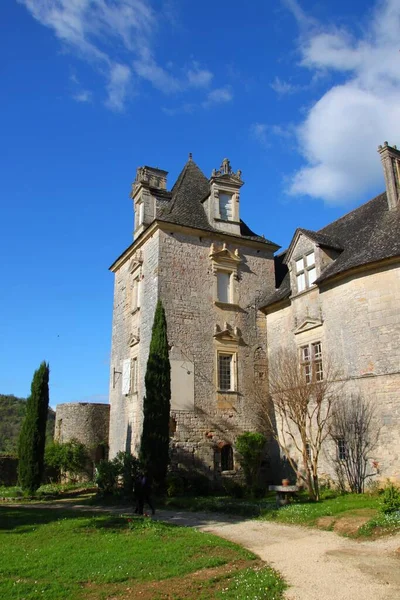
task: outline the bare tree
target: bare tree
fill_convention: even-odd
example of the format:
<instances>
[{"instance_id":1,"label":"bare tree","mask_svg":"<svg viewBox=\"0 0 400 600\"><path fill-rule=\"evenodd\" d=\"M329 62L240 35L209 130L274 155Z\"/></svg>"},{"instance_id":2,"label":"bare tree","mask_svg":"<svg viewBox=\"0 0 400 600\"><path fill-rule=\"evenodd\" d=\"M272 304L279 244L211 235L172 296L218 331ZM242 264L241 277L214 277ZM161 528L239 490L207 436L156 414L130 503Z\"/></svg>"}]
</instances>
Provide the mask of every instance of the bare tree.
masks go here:
<instances>
[{"instance_id":1,"label":"bare tree","mask_svg":"<svg viewBox=\"0 0 400 600\"><path fill-rule=\"evenodd\" d=\"M372 453L377 445L380 431L375 421L375 406L359 394L341 398L336 405L332 414L331 428L330 432L337 448L333 460L338 481L342 488L348 486L353 493L363 493L366 479L378 473L378 464L373 460Z\"/></svg>"},{"instance_id":2,"label":"bare tree","mask_svg":"<svg viewBox=\"0 0 400 600\"><path fill-rule=\"evenodd\" d=\"M319 500L320 491L319 486L318 467L322 446L330 432L330 418L342 385L339 381L338 373L329 360L324 358L322 371L322 358L313 364L311 359L307 367L301 364L297 352L284 349L271 356L269 371L269 390L272 404L269 408L265 407L271 433L277 442L299 480L305 483L311 499Z\"/></svg>"}]
</instances>

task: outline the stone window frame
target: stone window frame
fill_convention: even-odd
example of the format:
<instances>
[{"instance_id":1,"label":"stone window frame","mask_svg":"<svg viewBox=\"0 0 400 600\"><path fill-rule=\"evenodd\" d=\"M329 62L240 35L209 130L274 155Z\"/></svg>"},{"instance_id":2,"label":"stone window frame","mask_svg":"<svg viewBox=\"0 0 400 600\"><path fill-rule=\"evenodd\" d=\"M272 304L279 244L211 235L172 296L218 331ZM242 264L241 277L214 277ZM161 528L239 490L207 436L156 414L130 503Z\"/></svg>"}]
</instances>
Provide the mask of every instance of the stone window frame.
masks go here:
<instances>
[{"instance_id":1,"label":"stone window frame","mask_svg":"<svg viewBox=\"0 0 400 600\"><path fill-rule=\"evenodd\" d=\"M138 393L139 370L139 361L137 353L136 355L132 356L131 359L131 370L130 377L131 375L130 388L130 395L137 395Z\"/></svg>"},{"instance_id":2,"label":"stone window frame","mask_svg":"<svg viewBox=\"0 0 400 600\"><path fill-rule=\"evenodd\" d=\"M238 380L237 371L238 355L237 350L227 347L219 347L216 352L216 384L217 392L222 394L238 393ZM230 388L225 388L221 387L221 364L220 359L230 356L231 357L230 370Z\"/></svg>"},{"instance_id":3,"label":"stone window frame","mask_svg":"<svg viewBox=\"0 0 400 600\"><path fill-rule=\"evenodd\" d=\"M229 187L221 186L219 184L218 188L214 188L215 220L227 223L240 223L239 214L239 192ZM231 210L232 218L230 219L223 218L221 215L220 200L220 195L230 196Z\"/></svg>"},{"instance_id":4,"label":"stone window frame","mask_svg":"<svg viewBox=\"0 0 400 600\"><path fill-rule=\"evenodd\" d=\"M142 270L142 262L137 262L131 272L132 283L131 284L131 314L135 314L136 312L140 310L141 305L142 287L142 281L143 277Z\"/></svg>"},{"instance_id":5,"label":"stone window frame","mask_svg":"<svg viewBox=\"0 0 400 600\"><path fill-rule=\"evenodd\" d=\"M216 245L212 243L209 256L211 261L212 272L215 278L214 280L213 291L214 304L223 308L227 308L238 307L239 295L238 285L239 275L238 270L242 260L239 255L239 250L235 249L234 251L228 249L226 244L224 243L221 249L217 249ZM219 300L218 293L218 273L222 273L229 274L230 278L229 283L229 302L223 302Z\"/></svg>"},{"instance_id":6,"label":"stone window frame","mask_svg":"<svg viewBox=\"0 0 400 600\"><path fill-rule=\"evenodd\" d=\"M303 292L315 285L315 281L317 277L316 260L316 255L315 248L293 259L294 271L296 285L296 289L297 293ZM304 282L304 287L300 288L299 283L302 277ZM313 256L313 262L310 264L308 264L308 257ZM315 276L311 282L310 272L314 271ZM298 269L298 263L302 262L302 267Z\"/></svg>"},{"instance_id":7,"label":"stone window frame","mask_svg":"<svg viewBox=\"0 0 400 600\"><path fill-rule=\"evenodd\" d=\"M336 443L337 459L340 461L345 461L347 457L347 451L346 442L344 438L340 437L336 439Z\"/></svg>"},{"instance_id":8,"label":"stone window frame","mask_svg":"<svg viewBox=\"0 0 400 600\"><path fill-rule=\"evenodd\" d=\"M234 471L234 454L232 445L226 442L220 449L220 463L221 473L226 473Z\"/></svg>"},{"instance_id":9,"label":"stone window frame","mask_svg":"<svg viewBox=\"0 0 400 600\"><path fill-rule=\"evenodd\" d=\"M323 361L322 344L320 340L316 341L313 341L306 344L302 344L299 349L300 366L303 372L306 384L308 384L323 381L324 377L323 370Z\"/></svg>"}]
</instances>

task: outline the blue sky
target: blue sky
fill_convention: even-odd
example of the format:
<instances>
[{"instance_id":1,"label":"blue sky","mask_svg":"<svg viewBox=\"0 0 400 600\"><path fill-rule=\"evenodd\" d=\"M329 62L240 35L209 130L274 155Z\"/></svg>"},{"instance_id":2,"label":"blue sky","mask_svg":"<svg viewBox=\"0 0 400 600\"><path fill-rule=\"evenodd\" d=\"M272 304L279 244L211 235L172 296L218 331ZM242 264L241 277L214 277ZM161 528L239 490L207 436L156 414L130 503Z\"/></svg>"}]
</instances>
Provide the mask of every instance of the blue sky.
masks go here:
<instances>
[{"instance_id":1,"label":"blue sky","mask_svg":"<svg viewBox=\"0 0 400 600\"><path fill-rule=\"evenodd\" d=\"M44 358L51 366L51 405L71 401L106 401L108 396L109 362L114 278L107 268L132 241L133 215L129 192L137 166L147 164L168 170L170 188L185 163L189 152L207 175L227 156L235 170L241 168L246 184L241 193L241 216L253 229L284 247L288 244L297 225L316 230L384 189L377 147L383 140L400 144L400 0L366 1L254 0L248 3L175 0L3 0L0 5L2 94L0 98L2 218L0 239L3 261L1 305L1 359L0 392L27 396L33 371Z\"/></svg>"}]
</instances>

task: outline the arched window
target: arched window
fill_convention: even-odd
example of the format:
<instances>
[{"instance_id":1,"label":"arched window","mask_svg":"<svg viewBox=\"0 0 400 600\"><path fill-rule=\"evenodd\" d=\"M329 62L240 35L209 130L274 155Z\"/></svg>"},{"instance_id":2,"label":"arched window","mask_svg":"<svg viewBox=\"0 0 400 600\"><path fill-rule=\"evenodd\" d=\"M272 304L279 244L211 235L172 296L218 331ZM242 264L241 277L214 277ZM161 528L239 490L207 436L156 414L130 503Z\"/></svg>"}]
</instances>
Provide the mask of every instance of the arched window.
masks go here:
<instances>
[{"instance_id":1,"label":"arched window","mask_svg":"<svg viewBox=\"0 0 400 600\"><path fill-rule=\"evenodd\" d=\"M227 444L225 444L221 449L221 471L228 471L233 470L234 467L233 462L233 451L231 445Z\"/></svg>"}]
</instances>

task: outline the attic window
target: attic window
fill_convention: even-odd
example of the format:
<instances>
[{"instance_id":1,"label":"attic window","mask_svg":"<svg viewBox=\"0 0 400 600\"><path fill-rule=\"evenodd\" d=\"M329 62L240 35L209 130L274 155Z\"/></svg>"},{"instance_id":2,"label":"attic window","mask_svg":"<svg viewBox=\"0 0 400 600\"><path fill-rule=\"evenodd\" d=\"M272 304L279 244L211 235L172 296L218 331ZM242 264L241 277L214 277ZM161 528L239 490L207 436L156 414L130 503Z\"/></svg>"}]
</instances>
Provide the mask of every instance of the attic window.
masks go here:
<instances>
[{"instance_id":1,"label":"attic window","mask_svg":"<svg viewBox=\"0 0 400 600\"><path fill-rule=\"evenodd\" d=\"M219 209L220 219L227 221L231 221L233 218L233 209L232 194L224 193L219 192Z\"/></svg>"},{"instance_id":2,"label":"attic window","mask_svg":"<svg viewBox=\"0 0 400 600\"><path fill-rule=\"evenodd\" d=\"M316 279L315 255L314 251L300 258L295 261L296 278L297 288L298 293L308 288L313 285Z\"/></svg>"}]
</instances>

